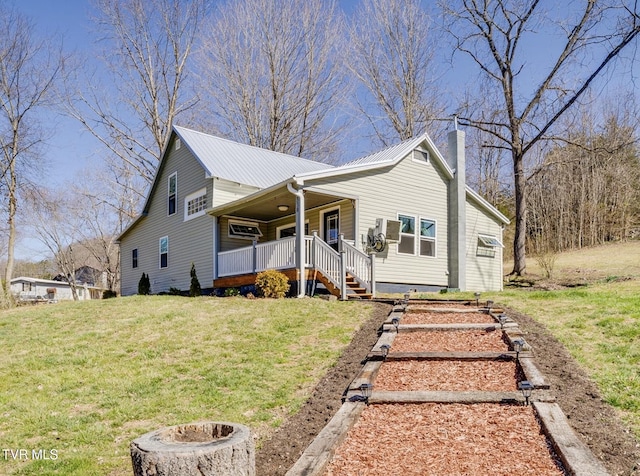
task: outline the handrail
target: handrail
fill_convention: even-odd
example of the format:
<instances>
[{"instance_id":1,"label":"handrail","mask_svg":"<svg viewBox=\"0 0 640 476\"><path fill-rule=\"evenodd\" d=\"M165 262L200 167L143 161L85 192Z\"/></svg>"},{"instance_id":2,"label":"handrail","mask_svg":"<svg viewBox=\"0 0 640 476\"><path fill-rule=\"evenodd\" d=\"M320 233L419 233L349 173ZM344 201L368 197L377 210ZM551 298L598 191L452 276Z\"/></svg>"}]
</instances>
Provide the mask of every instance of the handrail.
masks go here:
<instances>
[{"instance_id":1,"label":"handrail","mask_svg":"<svg viewBox=\"0 0 640 476\"><path fill-rule=\"evenodd\" d=\"M343 239L341 242L343 252L345 250L346 269L361 285L367 289L367 292L371 292L372 288L372 263L371 257L367 255Z\"/></svg>"},{"instance_id":2,"label":"handrail","mask_svg":"<svg viewBox=\"0 0 640 476\"><path fill-rule=\"evenodd\" d=\"M374 258L367 255L345 240L341 236L339 244L343 253L339 253L314 233L314 236L305 236L305 267L319 270L337 289L342 289L346 278L341 270L341 259L344 259L344 270L351 275L370 293L375 294ZM218 253L218 277L257 273L269 269L284 269L296 267L296 241L294 236L284 239L260 243L255 242L250 246Z\"/></svg>"}]
</instances>

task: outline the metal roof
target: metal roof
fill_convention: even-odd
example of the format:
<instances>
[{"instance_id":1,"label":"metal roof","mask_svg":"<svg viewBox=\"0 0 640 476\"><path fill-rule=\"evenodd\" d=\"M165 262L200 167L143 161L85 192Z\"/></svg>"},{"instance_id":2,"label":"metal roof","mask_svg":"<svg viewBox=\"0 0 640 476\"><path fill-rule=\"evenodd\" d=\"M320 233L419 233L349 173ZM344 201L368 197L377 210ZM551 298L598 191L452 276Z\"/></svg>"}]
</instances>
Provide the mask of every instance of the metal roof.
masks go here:
<instances>
[{"instance_id":1,"label":"metal roof","mask_svg":"<svg viewBox=\"0 0 640 476\"><path fill-rule=\"evenodd\" d=\"M379 151L354 160L342 165L341 167L347 167L361 165L376 164L388 162L390 163L396 161L399 154L405 155L407 150L411 150L419 145L425 138L423 135L418 137L414 137Z\"/></svg>"},{"instance_id":2,"label":"metal roof","mask_svg":"<svg viewBox=\"0 0 640 476\"><path fill-rule=\"evenodd\" d=\"M244 144L177 126L172 127L184 143L201 163L210 176L261 188L267 188L290 178L295 175L332 169L330 165L264 149Z\"/></svg>"}]
</instances>

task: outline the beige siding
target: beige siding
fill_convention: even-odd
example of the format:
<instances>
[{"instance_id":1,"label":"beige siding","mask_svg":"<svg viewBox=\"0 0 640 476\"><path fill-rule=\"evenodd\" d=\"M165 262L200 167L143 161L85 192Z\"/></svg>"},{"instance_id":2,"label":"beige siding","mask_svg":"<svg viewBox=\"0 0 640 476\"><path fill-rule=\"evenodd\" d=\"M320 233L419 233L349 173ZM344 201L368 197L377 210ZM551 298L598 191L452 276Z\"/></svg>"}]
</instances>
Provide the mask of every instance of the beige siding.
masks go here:
<instances>
[{"instance_id":1,"label":"beige siding","mask_svg":"<svg viewBox=\"0 0 640 476\"><path fill-rule=\"evenodd\" d=\"M214 192L213 193L213 198L211 206L214 207L240 199L259 190L257 187L253 187L248 185L244 185L222 179L216 178L213 181Z\"/></svg>"},{"instance_id":2,"label":"beige siding","mask_svg":"<svg viewBox=\"0 0 640 476\"><path fill-rule=\"evenodd\" d=\"M377 257L376 264L377 280L381 282L414 284L448 285L448 256L447 252L448 222L447 208L448 204L447 179L439 168L430 163L413 161L410 154L393 167L367 171L343 177L335 177L310 181L306 185L358 197L357 233L354 238L358 247L362 247L362 241L366 236L369 229L375 226L376 217L396 220L399 213L430 219L436 221L436 257L427 257L415 255L397 254L397 244L390 244L387 249Z\"/></svg>"},{"instance_id":3,"label":"beige siding","mask_svg":"<svg viewBox=\"0 0 640 476\"><path fill-rule=\"evenodd\" d=\"M195 264L199 282L203 288L211 287L213 278L213 218L207 214L185 221L185 196L207 187L207 207L211 207L211 198L213 191L212 179L206 179L204 170L185 146L176 151L172 142L160 174L155 192L150 200L148 215L140 220L137 225L124 236L121 243L122 295L137 294L137 286L143 272L149 275L152 293L167 291L171 287L185 290L189 290L191 262ZM176 213L168 217L167 195L168 177L177 171L177 194ZM159 240L166 235L169 239L168 267L160 269ZM138 267L134 269L132 265L132 249L138 249Z\"/></svg>"},{"instance_id":4,"label":"beige siding","mask_svg":"<svg viewBox=\"0 0 640 476\"><path fill-rule=\"evenodd\" d=\"M478 235L481 234L494 236L502 242L502 226L487 215L474 201L467 198L466 216L467 226L466 234L467 246L466 258L467 268L466 284L469 291L489 291L502 290L503 280L503 268L502 263L503 249L499 247L493 249L496 255L488 257L478 245Z\"/></svg>"}]
</instances>

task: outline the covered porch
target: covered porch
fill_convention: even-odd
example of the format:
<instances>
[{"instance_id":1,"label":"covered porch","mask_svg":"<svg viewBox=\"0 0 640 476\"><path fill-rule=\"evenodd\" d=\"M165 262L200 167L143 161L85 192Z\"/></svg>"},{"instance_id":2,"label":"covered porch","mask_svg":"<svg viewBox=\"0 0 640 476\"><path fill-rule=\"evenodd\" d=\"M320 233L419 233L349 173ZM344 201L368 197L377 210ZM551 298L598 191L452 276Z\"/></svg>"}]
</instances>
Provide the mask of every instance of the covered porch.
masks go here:
<instances>
[{"instance_id":1,"label":"covered porch","mask_svg":"<svg viewBox=\"0 0 640 476\"><path fill-rule=\"evenodd\" d=\"M257 273L272 268L286 273L291 281L297 281L298 297L314 293L319 282L330 292L344 300L352 297L369 298L375 296L375 256L364 253L356 245L357 198L334 194L325 191L295 187L293 180L209 210L215 221L214 288L236 287L253 284Z\"/></svg>"}]
</instances>

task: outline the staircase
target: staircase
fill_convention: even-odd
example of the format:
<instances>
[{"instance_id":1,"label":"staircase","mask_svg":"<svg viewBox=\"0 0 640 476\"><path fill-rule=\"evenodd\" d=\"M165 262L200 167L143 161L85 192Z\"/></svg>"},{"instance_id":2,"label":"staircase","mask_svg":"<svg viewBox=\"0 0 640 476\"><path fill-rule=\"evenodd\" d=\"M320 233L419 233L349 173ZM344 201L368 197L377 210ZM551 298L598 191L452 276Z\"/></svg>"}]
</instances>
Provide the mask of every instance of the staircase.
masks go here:
<instances>
[{"instance_id":1,"label":"staircase","mask_svg":"<svg viewBox=\"0 0 640 476\"><path fill-rule=\"evenodd\" d=\"M351 300L358 299L365 299L367 300L372 299L372 294L368 292L366 288L362 287L358 281L351 274L347 273L346 281L347 293L347 299ZM318 271L316 277L318 281L320 281L331 294L340 298L341 289L337 286L320 271Z\"/></svg>"}]
</instances>

